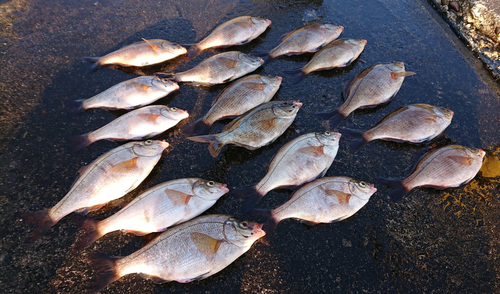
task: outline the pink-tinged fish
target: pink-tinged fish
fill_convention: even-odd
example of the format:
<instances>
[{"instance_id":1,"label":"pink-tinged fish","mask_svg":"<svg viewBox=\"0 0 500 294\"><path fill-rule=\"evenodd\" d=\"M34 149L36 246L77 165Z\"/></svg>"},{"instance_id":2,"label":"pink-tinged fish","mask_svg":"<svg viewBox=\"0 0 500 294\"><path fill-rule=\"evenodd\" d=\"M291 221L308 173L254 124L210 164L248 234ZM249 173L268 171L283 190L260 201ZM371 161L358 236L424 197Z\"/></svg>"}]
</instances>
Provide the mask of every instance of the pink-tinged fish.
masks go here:
<instances>
[{"instance_id":1,"label":"pink-tinged fish","mask_svg":"<svg viewBox=\"0 0 500 294\"><path fill-rule=\"evenodd\" d=\"M262 58L235 51L231 51L229 52L221 53L213 56L203 61L192 69L179 73L167 74L167 76L178 82L190 82L201 85L212 85L226 83L252 72L265 63Z\"/></svg>"},{"instance_id":2,"label":"pink-tinged fish","mask_svg":"<svg viewBox=\"0 0 500 294\"><path fill-rule=\"evenodd\" d=\"M85 61L92 63L92 66L88 69L86 73L89 73L104 65L116 64L124 66L136 66L138 67L151 65L163 62L174 58L187 52L185 48L177 44L172 43L168 41L159 39L153 39L149 40L143 39L143 41L129 45L105 55L101 57L84 57Z\"/></svg>"},{"instance_id":3,"label":"pink-tinged fish","mask_svg":"<svg viewBox=\"0 0 500 294\"><path fill-rule=\"evenodd\" d=\"M72 212L78 212L84 214L100 208L110 201L120 198L137 187L150 173L160 159L163 151L170 145L166 142L149 140L142 142L131 142L111 150L101 156L81 170L78 177L68 193L52 208L36 212L24 213L23 219L35 226L29 237L29 241L34 241L45 233L61 219Z\"/></svg>"},{"instance_id":4,"label":"pink-tinged fish","mask_svg":"<svg viewBox=\"0 0 500 294\"><path fill-rule=\"evenodd\" d=\"M242 16L233 19L222 24L215 28L211 34L197 44L190 47L188 51L188 55L190 60L197 56L204 50L210 48L226 47L236 45L240 45L248 43L263 33L271 23L271 20L257 17L246 16Z\"/></svg>"},{"instance_id":5,"label":"pink-tinged fish","mask_svg":"<svg viewBox=\"0 0 500 294\"><path fill-rule=\"evenodd\" d=\"M364 49L367 41L363 39L338 39L332 42L331 42L316 53L309 62L302 68L300 69L285 71L294 76L294 82L297 82L303 79L304 77L312 72L317 71L326 70L334 68L344 67L352 63L356 59L357 59Z\"/></svg>"},{"instance_id":6,"label":"pink-tinged fish","mask_svg":"<svg viewBox=\"0 0 500 294\"><path fill-rule=\"evenodd\" d=\"M294 193L287 202L276 208L271 210L253 210L251 214L265 219L264 228L266 232L266 240L270 239L278 223L284 219L293 218L301 220L304 224L313 225L321 223L329 223L343 220L353 215L363 207L377 190L374 185L361 181L357 181L347 177L327 177L318 179L305 185Z\"/></svg>"},{"instance_id":7,"label":"pink-tinged fish","mask_svg":"<svg viewBox=\"0 0 500 294\"><path fill-rule=\"evenodd\" d=\"M338 151L341 134L334 132L332 133L328 132L322 133L310 133L300 136L289 142L279 149L268 166L266 174L259 183L253 186L245 188L235 189L234 193L245 199L243 206L243 212L247 212L252 208L270 191L276 188L281 187L298 186L322 176L325 175L333 162Z\"/></svg>"},{"instance_id":8,"label":"pink-tinged fish","mask_svg":"<svg viewBox=\"0 0 500 294\"><path fill-rule=\"evenodd\" d=\"M373 128L363 132L348 129L340 128L341 132L355 138L349 144L351 151L355 151L370 141L377 140L418 143L429 141L440 135L450 125L454 112L445 108L432 106L427 104L415 104L396 109L387 115Z\"/></svg>"},{"instance_id":9,"label":"pink-tinged fish","mask_svg":"<svg viewBox=\"0 0 500 294\"><path fill-rule=\"evenodd\" d=\"M266 103L256 107L245 114L234 120L224 128L222 133L203 136L188 137L191 141L210 143L209 147L209 152L213 157L217 157L224 146L228 144L233 144L250 150L254 150L267 145L275 141L293 122L302 104L301 102L290 100L292 101L274 101Z\"/></svg>"},{"instance_id":10,"label":"pink-tinged fish","mask_svg":"<svg viewBox=\"0 0 500 294\"><path fill-rule=\"evenodd\" d=\"M131 109L152 103L174 91L178 90L179 88L178 84L172 81L166 79L162 79L155 76L142 76L122 82L88 99L71 101L69 107L71 112L78 112L93 108L120 109Z\"/></svg>"},{"instance_id":11,"label":"pink-tinged fish","mask_svg":"<svg viewBox=\"0 0 500 294\"><path fill-rule=\"evenodd\" d=\"M404 80L404 77L414 75L414 72L405 71L405 67L403 62L394 62L390 63L378 63L362 71L354 78L346 83L343 94L345 101L343 105L339 108L329 112L318 113L320 118L329 120L329 124L332 129L339 125L350 113L357 109L374 107L391 99L397 94Z\"/></svg>"},{"instance_id":12,"label":"pink-tinged fish","mask_svg":"<svg viewBox=\"0 0 500 294\"><path fill-rule=\"evenodd\" d=\"M262 54L262 56L266 62L279 56L284 55L296 55L311 52L315 52L317 51L327 44L338 38L345 27L327 23L312 23L301 27L285 35L280 39L281 43L276 47L270 51ZM257 55L261 56L259 52Z\"/></svg>"},{"instance_id":13,"label":"pink-tinged fish","mask_svg":"<svg viewBox=\"0 0 500 294\"><path fill-rule=\"evenodd\" d=\"M208 181L197 178L189 178L169 181L155 186L149 189L140 195L118 212L103 220L99 221L88 219L84 222L83 227L85 234L81 236L75 245L74 249L77 250L83 249L104 235L113 231L120 230L137 235L145 235L154 232L161 232L172 226L185 222L199 215L214 205L218 199L229 191L226 184L217 183L213 181Z\"/></svg>"},{"instance_id":14,"label":"pink-tinged fish","mask_svg":"<svg viewBox=\"0 0 500 294\"><path fill-rule=\"evenodd\" d=\"M95 293L101 290L111 283L126 275L136 273L146 279L150 279L155 283L163 283L173 281L185 283L206 278L215 274L222 270L250 249L254 242L266 234L261 228L260 224L247 221L240 221L228 215L210 215L199 217L170 229L160 235L141 249L125 257L109 257L96 252L89 253L88 257L97 274L92 283L88 293Z\"/></svg>"},{"instance_id":15,"label":"pink-tinged fish","mask_svg":"<svg viewBox=\"0 0 500 294\"><path fill-rule=\"evenodd\" d=\"M409 192L416 187L430 187L438 189L443 189L451 187L458 187L467 183L475 177L482 165L485 153L482 149L469 148L458 145L450 145L433 150L424 155L417 164L411 174L404 179L394 180L380 179L383 183L389 185L392 189L390 195L391 201L398 201Z\"/></svg>"},{"instance_id":16,"label":"pink-tinged fish","mask_svg":"<svg viewBox=\"0 0 500 294\"><path fill-rule=\"evenodd\" d=\"M236 117L243 114L247 111L263 103L269 102L278 90L281 84L282 78L277 76L250 75L234 82L222 91L220 95L216 98L207 114L183 130L183 133L190 135L203 135L208 134L213 123L221 119L226 118Z\"/></svg>"},{"instance_id":17,"label":"pink-tinged fish","mask_svg":"<svg viewBox=\"0 0 500 294\"><path fill-rule=\"evenodd\" d=\"M187 111L163 105L153 105L134 110L121 116L104 126L92 132L79 136L69 138L75 142L74 150L79 150L99 140L108 139L119 141L132 140L141 140L150 138L162 133L174 126L180 121L189 116Z\"/></svg>"}]
</instances>

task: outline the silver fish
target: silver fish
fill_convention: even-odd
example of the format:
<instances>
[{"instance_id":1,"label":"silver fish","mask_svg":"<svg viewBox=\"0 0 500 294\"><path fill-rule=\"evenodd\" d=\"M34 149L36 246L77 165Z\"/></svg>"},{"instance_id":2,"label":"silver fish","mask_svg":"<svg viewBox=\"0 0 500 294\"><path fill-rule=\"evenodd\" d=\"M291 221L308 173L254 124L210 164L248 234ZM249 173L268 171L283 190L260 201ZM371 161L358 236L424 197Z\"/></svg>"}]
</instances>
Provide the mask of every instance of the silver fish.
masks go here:
<instances>
[{"instance_id":1,"label":"silver fish","mask_svg":"<svg viewBox=\"0 0 500 294\"><path fill-rule=\"evenodd\" d=\"M259 183L253 186L234 190L234 193L245 198L245 202L243 206L243 211L247 212L252 208L270 191L278 187L291 186L297 186L314 179L325 175L333 162L338 151L341 134L336 132L332 133L328 132L322 133L309 133L298 137L284 145L276 154L268 166L266 175Z\"/></svg>"},{"instance_id":2,"label":"silver fish","mask_svg":"<svg viewBox=\"0 0 500 294\"><path fill-rule=\"evenodd\" d=\"M172 226L185 222L199 215L214 205L218 199L229 191L226 184L217 183L212 181L208 181L197 178L188 178L169 181L155 186L149 189L137 197L121 210L109 217L101 221L97 221L89 219L84 222L83 226L85 233L77 242L74 248L78 250L82 249L109 232L120 230L137 235L144 235L154 232L161 232Z\"/></svg>"},{"instance_id":3,"label":"silver fish","mask_svg":"<svg viewBox=\"0 0 500 294\"><path fill-rule=\"evenodd\" d=\"M312 23L301 27L283 36L280 40L282 42L268 53L269 58L275 58L282 55L292 55L310 52L315 52L327 44L338 38L344 29L344 27L342 26L326 23Z\"/></svg>"},{"instance_id":4,"label":"silver fish","mask_svg":"<svg viewBox=\"0 0 500 294\"><path fill-rule=\"evenodd\" d=\"M161 98L179 89L178 83L165 79L161 79L155 76L142 76L122 82L88 99L71 101L69 106L72 112L77 112L93 108L120 109L131 109L152 103Z\"/></svg>"},{"instance_id":5,"label":"silver fish","mask_svg":"<svg viewBox=\"0 0 500 294\"><path fill-rule=\"evenodd\" d=\"M84 60L88 62L93 63L86 73L89 73L104 65L116 64L124 66L135 66L140 67L160 63L174 58L187 52L186 48L162 39L153 39L149 40L143 39L144 40L124 47L100 57L84 57Z\"/></svg>"},{"instance_id":6,"label":"silver fish","mask_svg":"<svg viewBox=\"0 0 500 294\"><path fill-rule=\"evenodd\" d=\"M251 212L255 215L266 219L264 226L266 233L266 240L269 240L279 222L285 219L292 218L298 219L309 225L313 225L321 223L329 223L343 220L353 215L363 207L377 190L374 185L361 181L357 181L347 177L327 177L318 179L305 185L294 193L287 202L276 208L271 210L255 210Z\"/></svg>"},{"instance_id":7,"label":"silver fish","mask_svg":"<svg viewBox=\"0 0 500 294\"><path fill-rule=\"evenodd\" d=\"M257 17L245 16L240 16L224 23L215 28L212 33L197 44L190 47L188 51L188 55L190 60L197 56L204 50L210 48L225 47L229 46L246 44L254 39L264 32L271 23L271 20Z\"/></svg>"},{"instance_id":8,"label":"silver fish","mask_svg":"<svg viewBox=\"0 0 500 294\"><path fill-rule=\"evenodd\" d=\"M25 213L23 218L28 222L33 224L37 227L30 235L30 241L36 240L65 216L76 211L84 214L100 208L110 201L120 198L137 187L150 173L160 159L163 151L170 145L166 142L149 140L144 142L132 142L118 147L104 154L83 169L68 193L53 208L37 212Z\"/></svg>"},{"instance_id":9,"label":"silver fish","mask_svg":"<svg viewBox=\"0 0 500 294\"><path fill-rule=\"evenodd\" d=\"M279 76L250 75L234 82L222 91L220 95L216 98L207 114L183 130L183 133L190 135L201 135L208 134L213 123L224 118L236 117L243 114L247 111L263 103L269 102L278 90L282 80Z\"/></svg>"},{"instance_id":10,"label":"silver fish","mask_svg":"<svg viewBox=\"0 0 500 294\"><path fill-rule=\"evenodd\" d=\"M203 61L192 69L182 72L172 74L173 80L180 82L191 82L202 85L211 85L229 82L255 70L264 63L263 59L259 57L255 57L247 54L236 51L232 51L228 52L222 53L213 56Z\"/></svg>"},{"instance_id":11,"label":"silver fish","mask_svg":"<svg viewBox=\"0 0 500 294\"><path fill-rule=\"evenodd\" d=\"M349 144L351 151L355 151L367 143L374 140L383 140L390 141L419 143L431 140L441 134L450 125L454 112L445 108L432 106L427 104L414 104L396 109L387 115L374 127L364 132L341 128L342 132L355 138Z\"/></svg>"},{"instance_id":12,"label":"silver fish","mask_svg":"<svg viewBox=\"0 0 500 294\"><path fill-rule=\"evenodd\" d=\"M138 273L144 278L149 279L156 283L163 283L171 281L176 281L180 283L185 283L206 278L222 270L243 254L248 251L254 242L265 235L260 224L247 221L240 221L228 215L209 215L199 217L168 230L160 235L141 249L125 257L118 258L110 257L94 252L88 254L91 263L98 273L90 288L90 293L96 293L114 281L128 274Z\"/></svg>"},{"instance_id":13,"label":"silver fish","mask_svg":"<svg viewBox=\"0 0 500 294\"><path fill-rule=\"evenodd\" d=\"M373 107L386 102L393 98L399 90L404 80L404 77L414 75L414 72L405 71L405 67L403 62L393 62L391 63L378 63L362 71L353 79L346 83L344 90L344 94L345 102L341 107L332 111L317 114L322 118L329 120L329 124L332 129L334 128L351 113L356 109Z\"/></svg>"},{"instance_id":14,"label":"silver fish","mask_svg":"<svg viewBox=\"0 0 500 294\"><path fill-rule=\"evenodd\" d=\"M105 139L110 139L119 141L130 140L137 140L148 139L164 132L174 126L180 121L190 116L187 111L179 109L175 107L170 108L164 105L153 105L134 110L121 116L104 126L96 130L83 135L72 137L71 138L75 143L75 150L79 150L97 141Z\"/></svg>"},{"instance_id":15,"label":"silver fish","mask_svg":"<svg viewBox=\"0 0 500 294\"><path fill-rule=\"evenodd\" d=\"M224 128L222 133L204 136L188 137L191 141L210 143L209 147L209 153L216 158L225 144L232 144L254 150L271 143L279 137L293 122L299 109L303 103L296 101L273 101L261 105L234 120Z\"/></svg>"},{"instance_id":16,"label":"silver fish","mask_svg":"<svg viewBox=\"0 0 500 294\"><path fill-rule=\"evenodd\" d=\"M416 187L430 187L438 189L443 189L451 187L458 187L468 182L473 179L481 168L485 154L484 150L465 147L458 145L450 145L432 150L423 156L415 167L410 175L403 179L394 180L380 179L383 183L389 185L392 189L390 195L391 201L398 201L409 192Z\"/></svg>"},{"instance_id":17,"label":"silver fish","mask_svg":"<svg viewBox=\"0 0 500 294\"><path fill-rule=\"evenodd\" d=\"M367 41L363 39L337 39L324 47L315 54L312 58L302 69L286 71L294 76L294 81L298 82L311 72L318 71L347 66L358 57L363 51Z\"/></svg>"}]
</instances>

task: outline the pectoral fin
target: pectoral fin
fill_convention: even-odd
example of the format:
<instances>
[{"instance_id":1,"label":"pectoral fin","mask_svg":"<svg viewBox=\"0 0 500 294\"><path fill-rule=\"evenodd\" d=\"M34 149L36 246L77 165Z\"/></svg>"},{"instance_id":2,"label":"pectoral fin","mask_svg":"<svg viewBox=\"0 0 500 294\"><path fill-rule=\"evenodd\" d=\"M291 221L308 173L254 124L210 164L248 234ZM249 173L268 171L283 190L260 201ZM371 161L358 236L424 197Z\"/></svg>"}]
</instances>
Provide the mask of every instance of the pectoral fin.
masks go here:
<instances>
[{"instance_id":1,"label":"pectoral fin","mask_svg":"<svg viewBox=\"0 0 500 294\"><path fill-rule=\"evenodd\" d=\"M108 170L107 172L112 173L126 173L130 172L137 167L138 163L138 157L134 157L134 158L124 161L113 166L109 169Z\"/></svg>"},{"instance_id":2,"label":"pectoral fin","mask_svg":"<svg viewBox=\"0 0 500 294\"><path fill-rule=\"evenodd\" d=\"M238 63L238 61L234 59L225 57L219 57L218 59L221 65L226 68L228 69L232 69L236 67Z\"/></svg>"},{"instance_id":3,"label":"pectoral fin","mask_svg":"<svg viewBox=\"0 0 500 294\"><path fill-rule=\"evenodd\" d=\"M253 128L261 130L265 132L268 132L272 130L276 125L276 118L272 119L266 120L255 121L249 124L253 127Z\"/></svg>"},{"instance_id":4,"label":"pectoral fin","mask_svg":"<svg viewBox=\"0 0 500 294\"><path fill-rule=\"evenodd\" d=\"M154 114L142 113L137 115L138 117L148 122L156 122L156 120L161 116L156 114Z\"/></svg>"},{"instance_id":5,"label":"pectoral fin","mask_svg":"<svg viewBox=\"0 0 500 294\"><path fill-rule=\"evenodd\" d=\"M152 49L156 52L159 48L159 46L144 38L141 39L151 46Z\"/></svg>"},{"instance_id":6,"label":"pectoral fin","mask_svg":"<svg viewBox=\"0 0 500 294\"><path fill-rule=\"evenodd\" d=\"M432 117L425 117L425 120L428 122L436 122L436 118Z\"/></svg>"},{"instance_id":7,"label":"pectoral fin","mask_svg":"<svg viewBox=\"0 0 500 294\"><path fill-rule=\"evenodd\" d=\"M406 72L399 72L397 73L391 72L391 78L395 79L399 77L405 77L414 75L417 73L409 71L404 71Z\"/></svg>"},{"instance_id":8,"label":"pectoral fin","mask_svg":"<svg viewBox=\"0 0 500 294\"><path fill-rule=\"evenodd\" d=\"M329 196L338 200L339 204L349 204L349 201L352 195L350 194L345 193L341 191L335 190L325 190L325 193Z\"/></svg>"},{"instance_id":9,"label":"pectoral fin","mask_svg":"<svg viewBox=\"0 0 500 294\"><path fill-rule=\"evenodd\" d=\"M263 91L265 87L265 85L261 83L245 83L244 86L245 87L252 90Z\"/></svg>"},{"instance_id":10,"label":"pectoral fin","mask_svg":"<svg viewBox=\"0 0 500 294\"><path fill-rule=\"evenodd\" d=\"M167 196L173 205L178 207L179 206L183 206L187 205L192 197L193 196L176 190L166 189L164 191Z\"/></svg>"},{"instance_id":11,"label":"pectoral fin","mask_svg":"<svg viewBox=\"0 0 500 294\"><path fill-rule=\"evenodd\" d=\"M305 147L298 149L298 152L312 156L317 157L324 155L324 146L308 146L310 147Z\"/></svg>"},{"instance_id":12,"label":"pectoral fin","mask_svg":"<svg viewBox=\"0 0 500 294\"><path fill-rule=\"evenodd\" d=\"M472 163L472 161L469 157L454 155L456 156L451 156L447 157L454 161L461 165L469 165L469 167Z\"/></svg>"},{"instance_id":13,"label":"pectoral fin","mask_svg":"<svg viewBox=\"0 0 500 294\"><path fill-rule=\"evenodd\" d=\"M240 21L238 22L234 22L233 25L239 26L243 28L251 28L252 26L252 22L244 21Z\"/></svg>"},{"instance_id":14,"label":"pectoral fin","mask_svg":"<svg viewBox=\"0 0 500 294\"><path fill-rule=\"evenodd\" d=\"M201 253L208 259L212 259L212 258L217 252L224 240L218 240L211 237L205 234L196 232L192 232L190 235L193 242L196 247L200 253Z\"/></svg>"}]
</instances>

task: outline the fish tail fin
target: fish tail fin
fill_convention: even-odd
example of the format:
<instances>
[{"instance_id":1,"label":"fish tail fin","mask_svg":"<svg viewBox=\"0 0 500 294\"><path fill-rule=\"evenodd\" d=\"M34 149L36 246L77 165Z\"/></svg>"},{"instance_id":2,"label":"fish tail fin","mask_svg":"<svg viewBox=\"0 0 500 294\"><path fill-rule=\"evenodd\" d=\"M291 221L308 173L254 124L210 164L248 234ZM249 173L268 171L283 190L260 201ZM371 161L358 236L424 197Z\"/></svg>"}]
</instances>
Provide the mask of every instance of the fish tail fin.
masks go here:
<instances>
[{"instance_id":1,"label":"fish tail fin","mask_svg":"<svg viewBox=\"0 0 500 294\"><path fill-rule=\"evenodd\" d=\"M64 104L69 114L75 114L83 111L83 104L84 100L67 100L69 101L65 101Z\"/></svg>"},{"instance_id":2,"label":"fish tail fin","mask_svg":"<svg viewBox=\"0 0 500 294\"><path fill-rule=\"evenodd\" d=\"M219 155L224 144L219 141L217 137L218 136L210 135L205 135L207 136L202 136L188 137L187 139L197 142L201 142L208 143L210 144L208 148L211 155L211 156L215 158Z\"/></svg>"},{"instance_id":3,"label":"fish tail fin","mask_svg":"<svg viewBox=\"0 0 500 294\"><path fill-rule=\"evenodd\" d=\"M86 75L89 74L94 71L100 68L101 66L101 64L99 62L99 58L97 57L83 57L83 60L87 62L93 64L88 68L87 69L84 74Z\"/></svg>"},{"instance_id":4,"label":"fish tail fin","mask_svg":"<svg viewBox=\"0 0 500 294\"><path fill-rule=\"evenodd\" d=\"M285 70L284 73L290 75L291 77L292 83L295 84L301 81L305 78L306 74L302 71L302 68L297 68L299 69Z\"/></svg>"},{"instance_id":5,"label":"fish tail fin","mask_svg":"<svg viewBox=\"0 0 500 294\"><path fill-rule=\"evenodd\" d=\"M349 136L353 138L348 144L349 144L349 149L352 153L356 151L363 146L368 142L367 139L363 136L363 132L355 130L344 128L339 128L340 132L345 135Z\"/></svg>"},{"instance_id":6,"label":"fish tail fin","mask_svg":"<svg viewBox=\"0 0 500 294\"><path fill-rule=\"evenodd\" d=\"M333 129L339 125L346 117L340 113L338 109L336 109L332 111L324 112L316 113L316 114L319 118L329 120L329 123L330 129Z\"/></svg>"},{"instance_id":7,"label":"fish tail fin","mask_svg":"<svg viewBox=\"0 0 500 294\"><path fill-rule=\"evenodd\" d=\"M273 58L269 55L269 51L255 51L251 53L254 56L260 57L264 60L264 64L268 64L269 62L273 60Z\"/></svg>"},{"instance_id":8,"label":"fish tail fin","mask_svg":"<svg viewBox=\"0 0 500 294\"><path fill-rule=\"evenodd\" d=\"M111 257L104 254L98 252L92 251L87 254L88 260L92 267L98 274L92 279L91 285L88 289L88 293L96 293L100 291L106 287L106 286L120 278L120 276L116 270L116 263L121 258L117 257Z\"/></svg>"},{"instance_id":9,"label":"fish tail fin","mask_svg":"<svg viewBox=\"0 0 500 294\"><path fill-rule=\"evenodd\" d=\"M242 212L245 213L249 212L263 197L263 196L265 196L258 192L255 186L248 186L250 187L245 187L233 189L232 193L236 196L242 198L243 200Z\"/></svg>"},{"instance_id":10,"label":"fish tail fin","mask_svg":"<svg viewBox=\"0 0 500 294\"><path fill-rule=\"evenodd\" d=\"M193 59L201 53L201 49L200 47L196 45L191 45L187 51L188 59L189 61Z\"/></svg>"},{"instance_id":11,"label":"fish tail fin","mask_svg":"<svg viewBox=\"0 0 500 294\"><path fill-rule=\"evenodd\" d=\"M78 225L84 230L84 232L75 243L73 247L73 251L76 252L81 250L85 248L104 235L102 233L99 229L98 225L99 221L91 219L87 219L83 217L80 217L84 220Z\"/></svg>"},{"instance_id":12,"label":"fish tail fin","mask_svg":"<svg viewBox=\"0 0 500 294\"><path fill-rule=\"evenodd\" d=\"M263 226L263 230L267 233L266 234L263 239L264 244L269 244L269 241L273 235L276 228L280 220L276 219L273 215L272 213L273 209L254 209L250 211L250 215L254 218L260 222L264 222Z\"/></svg>"},{"instance_id":13,"label":"fish tail fin","mask_svg":"<svg viewBox=\"0 0 500 294\"><path fill-rule=\"evenodd\" d=\"M209 133L211 125L206 122L201 118L199 119L193 123L185 127L182 131L183 134L190 135L204 135Z\"/></svg>"},{"instance_id":14,"label":"fish tail fin","mask_svg":"<svg viewBox=\"0 0 500 294\"><path fill-rule=\"evenodd\" d=\"M57 220L52 219L49 214L49 209L39 211L31 212L23 212L20 216L25 222L34 226L34 228L29 235L27 241L29 244L35 241L45 234L45 233L57 223Z\"/></svg>"},{"instance_id":15,"label":"fish tail fin","mask_svg":"<svg viewBox=\"0 0 500 294\"><path fill-rule=\"evenodd\" d=\"M402 180L394 180L390 179L378 178L379 182L388 186L391 188L389 195L391 202L396 202L402 199L409 191L409 189L404 186L402 182Z\"/></svg>"},{"instance_id":16,"label":"fish tail fin","mask_svg":"<svg viewBox=\"0 0 500 294\"><path fill-rule=\"evenodd\" d=\"M73 152L77 152L77 151L81 150L89 145L94 142L90 138L89 140L89 135L88 133L86 134L74 136L70 136L69 139L73 144Z\"/></svg>"}]
</instances>

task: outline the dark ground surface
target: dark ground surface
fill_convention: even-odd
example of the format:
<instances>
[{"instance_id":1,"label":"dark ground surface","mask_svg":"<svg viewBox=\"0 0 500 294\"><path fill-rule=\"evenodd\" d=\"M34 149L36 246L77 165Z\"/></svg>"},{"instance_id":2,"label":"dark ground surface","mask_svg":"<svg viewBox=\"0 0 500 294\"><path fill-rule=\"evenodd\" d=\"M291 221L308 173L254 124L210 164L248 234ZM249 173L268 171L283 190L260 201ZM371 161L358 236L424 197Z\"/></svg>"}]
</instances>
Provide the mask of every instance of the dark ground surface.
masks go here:
<instances>
[{"instance_id":1,"label":"dark ground surface","mask_svg":"<svg viewBox=\"0 0 500 294\"><path fill-rule=\"evenodd\" d=\"M285 220L279 225L270 246L259 243L225 270L204 280L187 284L171 283L156 285L135 275L125 277L107 287L102 293L305 293L495 293L500 291L499 230L500 219L499 182L500 137L499 130L500 90L483 66L458 39L427 1L222 1L166 1L140 4L135 1L81 1L72 4L60 1L1 1L3 30L0 82L1 111L0 220L0 293L83 293L94 273L84 258L89 249L112 255L127 255L140 248L147 240L118 232L107 235L82 252L72 253L70 248L80 233L71 216L66 217L34 244L24 244L31 227L22 223L16 213L48 208L57 203L69 189L79 169L118 144L113 142L98 142L77 153L72 153L67 137L96 129L123 113L94 109L70 118L65 112L63 101L88 98L139 73L188 69L218 51L207 51L188 64L181 59L131 73L105 68L86 76L82 75L88 65L81 61L82 56L99 56L143 38L162 38L182 44L192 43L207 35L216 25L239 15L263 16L273 20L271 28L260 38L238 49L246 52L271 49L278 44L279 37L313 19L345 26L342 36L368 39L362 59L345 68L310 75L295 85L282 72L305 64L310 57L282 57L259 69L257 73L283 75L283 83L274 100L300 99L304 104L291 128L273 144L255 151L229 146L215 159L211 158L205 144L188 141L178 131L183 124L157 137L168 140L172 146L151 175L135 191L92 215L97 218L109 215L148 187L164 181L186 177L198 177L227 183L230 188L254 184L264 176L266 164L283 144L305 132L324 132L324 124L313 113L340 106L344 83L365 68L379 62L404 61L408 70L417 72L416 76L406 78L400 91L390 103L371 110L358 110L341 126L366 130L395 108L416 103L427 103L452 109L456 114L445 134L448 138L435 141L437 147L453 143L482 148L488 152L484 167L475 179L465 187L441 191L419 188L397 204L388 202L388 189L375 181L377 177L404 177L428 147L405 144L372 142L353 155L347 151L346 138L342 138L338 157L345 165L334 163L327 176L343 175L375 183L378 191L364 208L346 221L309 228L294 220ZM205 113L224 85L205 89L181 84L180 91L157 102L189 110L192 121ZM208 213L226 213L240 216L241 201L225 195ZM269 192L258 207L270 207L283 203L291 193L288 189ZM220 131L224 123L215 124L213 133Z\"/></svg>"}]
</instances>

